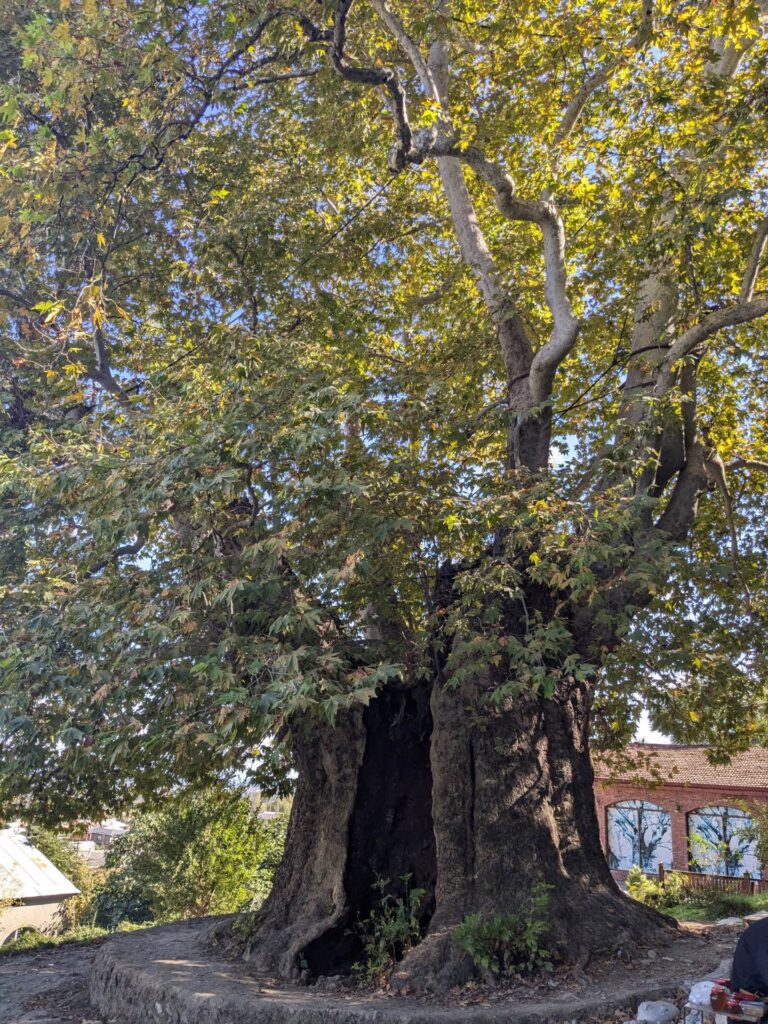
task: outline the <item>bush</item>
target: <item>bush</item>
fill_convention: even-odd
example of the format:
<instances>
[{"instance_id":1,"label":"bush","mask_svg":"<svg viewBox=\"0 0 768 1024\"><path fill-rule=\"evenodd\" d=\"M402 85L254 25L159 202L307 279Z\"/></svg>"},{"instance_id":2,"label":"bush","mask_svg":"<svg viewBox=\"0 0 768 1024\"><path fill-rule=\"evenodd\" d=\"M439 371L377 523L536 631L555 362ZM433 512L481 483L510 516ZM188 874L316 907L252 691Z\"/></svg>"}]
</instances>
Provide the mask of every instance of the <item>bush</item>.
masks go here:
<instances>
[{"instance_id":1,"label":"bush","mask_svg":"<svg viewBox=\"0 0 768 1024\"><path fill-rule=\"evenodd\" d=\"M628 872L626 883L630 896L658 910L668 910L674 907L690 907L699 908L704 912L699 916L703 919L714 919L731 916L741 916L761 908L756 902L756 898L742 893L725 891L718 885L714 884L693 888L688 882L685 876L677 872L668 872L663 883L647 877L640 868L635 866Z\"/></svg>"},{"instance_id":2,"label":"bush","mask_svg":"<svg viewBox=\"0 0 768 1024\"><path fill-rule=\"evenodd\" d=\"M498 913L486 916L478 914L467 916L453 933L458 945L468 953L476 965L488 971L498 980L507 980L518 974L551 969L551 955L545 944L549 929L549 888L541 883L533 887L529 897L517 912L504 914Z\"/></svg>"},{"instance_id":3,"label":"bush","mask_svg":"<svg viewBox=\"0 0 768 1024\"><path fill-rule=\"evenodd\" d=\"M688 885L685 876L677 872L668 872L663 883L647 877L639 867L635 866L629 870L626 880L627 889L631 896L641 902L658 910L666 910L686 901L693 892Z\"/></svg>"},{"instance_id":4,"label":"bush","mask_svg":"<svg viewBox=\"0 0 768 1024\"><path fill-rule=\"evenodd\" d=\"M710 917L715 919L732 916L742 916L753 912L756 908L753 898L748 895L741 893L724 891L714 885L694 890L690 890L686 902L704 909Z\"/></svg>"},{"instance_id":5,"label":"bush","mask_svg":"<svg viewBox=\"0 0 768 1024\"><path fill-rule=\"evenodd\" d=\"M51 935L31 930L23 932L18 939L0 946L0 956L10 956L40 949L54 948L62 945L93 942L108 937L113 931L104 928L89 926L82 926L55 935ZM132 931L141 926L124 923L116 930L121 931Z\"/></svg>"},{"instance_id":6,"label":"bush","mask_svg":"<svg viewBox=\"0 0 768 1024\"><path fill-rule=\"evenodd\" d=\"M259 864L249 887L251 892L250 909L255 910L261 906L271 890L274 874L282 859L285 845L289 814L286 809L276 818L259 823Z\"/></svg>"},{"instance_id":7,"label":"bush","mask_svg":"<svg viewBox=\"0 0 768 1024\"><path fill-rule=\"evenodd\" d=\"M363 942L365 959L352 965L352 974L361 985L377 984L385 980L394 966L412 946L420 940L422 932L421 910L426 890L419 888L410 888L410 875L403 876L404 894L398 897L384 892L390 881L379 879L375 886L382 894L376 906L358 925L356 929Z\"/></svg>"},{"instance_id":8,"label":"bush","mask_svg":"<svg viewBox=\"0 0 768 1024\"><path fill-rule=\"evenodd\" d=\"M107 855L108 878L103 892L99 895L97 924L113 929L123 920L139 923L234 912L262 902L271 884L271 876L282 854L285 826L281 818L262 823L243 791L222 785L199 791L180 791L158 809L141 813L133 819L131 831L117 839Z\"/></svg>"}]
</instances>

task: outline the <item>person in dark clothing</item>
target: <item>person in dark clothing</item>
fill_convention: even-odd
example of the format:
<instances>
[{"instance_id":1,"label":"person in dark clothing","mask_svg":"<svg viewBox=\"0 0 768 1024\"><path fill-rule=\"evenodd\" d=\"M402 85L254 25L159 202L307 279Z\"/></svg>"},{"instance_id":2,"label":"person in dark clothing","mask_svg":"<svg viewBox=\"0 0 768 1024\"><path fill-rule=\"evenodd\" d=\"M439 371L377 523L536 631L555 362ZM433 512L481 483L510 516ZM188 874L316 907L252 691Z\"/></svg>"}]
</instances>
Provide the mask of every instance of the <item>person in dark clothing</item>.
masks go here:
<instances>
[{"instance_id":1,"label":"person in dark clothing","mask_svg":"<svg viewBox=\"0 0 768 1024\"><path fill-rule=\"evenodd\" d=\"M768 917L748 926L739 939L736 946L731 974L731 990L735 992L741 990L759 995L768 995Z\"/></svg>"}]
</instances>

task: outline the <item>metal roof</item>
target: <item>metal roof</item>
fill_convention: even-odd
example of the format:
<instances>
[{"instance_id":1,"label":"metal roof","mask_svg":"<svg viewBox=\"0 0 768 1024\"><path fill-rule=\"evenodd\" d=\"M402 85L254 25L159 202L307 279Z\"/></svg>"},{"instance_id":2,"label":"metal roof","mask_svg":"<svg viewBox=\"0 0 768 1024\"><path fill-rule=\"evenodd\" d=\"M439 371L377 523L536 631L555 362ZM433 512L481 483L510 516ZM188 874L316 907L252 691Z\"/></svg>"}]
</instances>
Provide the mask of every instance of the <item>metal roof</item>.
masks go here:
<instances>
[{"instance_id":1,"label":"metal roof","mask_svg":"<svg viewBox=\"0 0 768 1024\"><path fill-rule=\"evenodd\" d=\"M16 834L9 830L0 830L0 899L22 899L48 897L64 897L78 894L79 890L52 864L50 860L31 844L24 835Z\"/></svg>"}]
</instances>

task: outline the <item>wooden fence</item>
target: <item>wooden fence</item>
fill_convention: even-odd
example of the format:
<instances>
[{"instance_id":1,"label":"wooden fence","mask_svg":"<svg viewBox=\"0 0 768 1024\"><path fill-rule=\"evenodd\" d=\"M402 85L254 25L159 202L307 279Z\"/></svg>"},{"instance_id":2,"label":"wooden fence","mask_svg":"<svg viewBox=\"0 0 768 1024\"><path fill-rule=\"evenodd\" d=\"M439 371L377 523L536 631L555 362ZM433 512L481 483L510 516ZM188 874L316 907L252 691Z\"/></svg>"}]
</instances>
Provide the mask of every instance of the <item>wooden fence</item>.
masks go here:
<instances>
[{"instance_id":1,"label":"wooden fence","mask_svg":"<svg viewBox=\"0 0 768 1024\"><path fill-rule=\"evenodd\" d=\"M753 879L749 873L737 877L724 875L675 870L674 874L681 876L685 879L686 886L692 890L715 890L730 893L748 895L756 895L768 891L768 879ZM659 863L658 870L658 879L663 885L667 872L663 865Z\"/></svg>"},{"instance_id":2,"label":"wooden fence","mask_svg":"<svg viewBox=\"0 0 768 1024\"><path fill-rule=\"evenodd\" d=\"M734 894L755 895L768 892L768 879L754 879L747 874L738 877L715 874L709 874L685 870L665 869L663 865L659 865L658 873L645 872L647 877L663 883L666 876L671 870L675 875L682 876L691 890L716 890ZM613 877L620 882L624 882L628 872L624 870L612 870Z\"/></svg>"}]
</instances>

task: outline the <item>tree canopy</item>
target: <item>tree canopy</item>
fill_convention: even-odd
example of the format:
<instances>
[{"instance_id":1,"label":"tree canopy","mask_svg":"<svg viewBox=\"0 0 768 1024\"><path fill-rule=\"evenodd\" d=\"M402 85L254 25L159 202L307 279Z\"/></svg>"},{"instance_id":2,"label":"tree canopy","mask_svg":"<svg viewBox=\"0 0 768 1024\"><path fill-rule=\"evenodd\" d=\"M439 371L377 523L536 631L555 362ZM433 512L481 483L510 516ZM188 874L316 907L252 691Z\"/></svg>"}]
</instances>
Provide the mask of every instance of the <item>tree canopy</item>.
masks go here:
<instances>
[{"instance_id":1,"label":"tree canopy","mask_svg":"<svg viewBox=\"0 0 768 1024\"><path fill-rule=\"evenodd\" d=\"M768 232L766 47L762 3L628 2L322 1L293 8L247 0L6 0L0 12L0 638L0 794L7 813L30 802L48 819L86 814L260 760L263 769L284 770L283 739L295 719L332 722L341 708L368 702L389 679L423 677L445 653L447 684L460 688L483 664L498 670L487 704L495 708L525 692L549 697L565 677L597 685L593 732L605 744L627 740L643 705L674 736L709 740L721 751L766 739L766 323L768 297L761 257ZM519 602L524 629L505 629L507 603ZM461 575L455 601L440 596L447 571Z\"/></svg>"}]
</instances>

